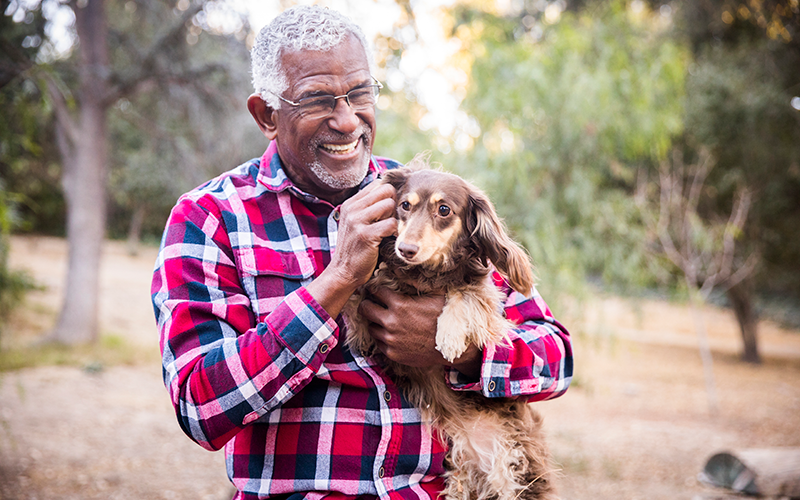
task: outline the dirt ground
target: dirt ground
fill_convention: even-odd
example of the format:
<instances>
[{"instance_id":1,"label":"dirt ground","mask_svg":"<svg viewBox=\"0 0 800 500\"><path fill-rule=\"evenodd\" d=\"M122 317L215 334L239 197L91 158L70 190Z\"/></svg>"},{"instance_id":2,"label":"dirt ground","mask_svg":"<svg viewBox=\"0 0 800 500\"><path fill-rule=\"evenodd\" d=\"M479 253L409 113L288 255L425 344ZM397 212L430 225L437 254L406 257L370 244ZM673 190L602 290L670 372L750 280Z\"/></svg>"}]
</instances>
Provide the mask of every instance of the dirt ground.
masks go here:
<instances>
[{"instance_id":1,"label":"dirt ground","mask_svg":"<svg viewBox=\"0 0 800 500\"><path fill-rule=\"evenodd\" d=\"M722 450L800 445L800 334L762 321L760 333L765 362L759 366L742 365L738 360L739 338L732 312L710 307L702 310L714 356L714 375L719 412L710 411L692 316L686 306L657 301L599 297L586 306L581 322L562 318L573 334L576 362L574 385L563 398L535 405L543 413L551 448L561 470L558 485L563 500L640 499L644 500L719 499L725 493L700 484L696 478L709 456ZM104 335L120 337L149 354L134 364L89 369L78 367L47 366L0 373L0 500L32 499L227 499L233 492L225 476L223 454L204 451L181 434L162 384L157 351L157 336L149 299L149 279L157 251L144 247L137 256L129 256L123 243L107 243L102 263L101 329ZM19 237L12 240L11 266L27 270L46 289L32 293L13 321L17 331L6 334L5 342L33 342L54 325L61 298L66 259L65 242L56 238Z\"/></svg>"}]
</instances>

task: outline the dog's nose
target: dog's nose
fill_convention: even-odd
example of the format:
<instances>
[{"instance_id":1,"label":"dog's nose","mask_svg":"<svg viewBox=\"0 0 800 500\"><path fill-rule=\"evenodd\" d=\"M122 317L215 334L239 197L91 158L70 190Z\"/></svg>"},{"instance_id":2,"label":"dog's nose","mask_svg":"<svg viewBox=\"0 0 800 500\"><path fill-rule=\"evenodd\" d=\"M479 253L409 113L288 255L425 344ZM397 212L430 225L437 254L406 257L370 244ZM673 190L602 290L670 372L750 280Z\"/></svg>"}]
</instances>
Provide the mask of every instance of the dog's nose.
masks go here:
<instances>
[{"instance_id":1,"label":"dog's nose","mask_svg":"<svg viewBox=\"0 0 800 500\"><path fill-rule=\"evenodd\" d=\"M420 248L416 245L402 242L398 244L398 249L404 258L408 259L412 259L416 255Z\"/></svg>"}]
</instances>

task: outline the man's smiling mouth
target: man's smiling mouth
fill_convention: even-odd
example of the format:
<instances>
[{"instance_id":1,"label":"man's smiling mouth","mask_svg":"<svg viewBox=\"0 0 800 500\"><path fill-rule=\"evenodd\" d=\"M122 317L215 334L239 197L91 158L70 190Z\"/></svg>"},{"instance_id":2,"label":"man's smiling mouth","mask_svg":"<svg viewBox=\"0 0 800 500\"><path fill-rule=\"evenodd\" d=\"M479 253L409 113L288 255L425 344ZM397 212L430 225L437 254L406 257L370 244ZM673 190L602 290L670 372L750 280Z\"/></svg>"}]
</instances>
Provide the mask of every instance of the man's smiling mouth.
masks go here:
<instances>
[{"instance_id":1,"label":"man's smiling mouth","mask_svg":"<svg viewBox=\"0 0 800 500\"><path fill-rule=\"evenodd\" d=\"M359 142L360 138L352 142L347 144L323 144L319 147L332 154L337 154L341 155L350 153L354 151L357 146Z\"/></svg>"}]
</instances>

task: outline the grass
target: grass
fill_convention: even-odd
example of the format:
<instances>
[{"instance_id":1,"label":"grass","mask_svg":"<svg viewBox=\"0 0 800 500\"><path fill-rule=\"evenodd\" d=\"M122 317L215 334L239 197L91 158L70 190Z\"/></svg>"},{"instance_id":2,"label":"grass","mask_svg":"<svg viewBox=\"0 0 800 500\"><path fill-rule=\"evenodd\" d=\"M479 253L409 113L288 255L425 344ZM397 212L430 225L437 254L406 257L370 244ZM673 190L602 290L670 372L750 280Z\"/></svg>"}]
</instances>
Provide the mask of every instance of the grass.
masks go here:
<instances>
[{"instance_id":1,"label":"grass","mask_svg":"<svg viewBox=\"0 0 800 500\"><path fill-rule=\"evenodd\" d=\"M131 344L121 337L114 335L104 335L95 343L71 346L57 343L42 342L21 346L6 347L0 351L0 372L12 371L27 368L43 366L73 366L82 368L89 372L100 372L107 366L124 365L132 365L157 362L158 358L157 348L135 345Z\"/></svg>"},{"instance_id":2,"label":"grass","mask_svg":"<svg viewBox=\"0 0 800 500\"><path fill-rule=\"evenodd\" d=\"M5 315L0 315L0 373L28 368L46 366L72 366L81 368L89 372L98 372L109 366L157 363L159 359L158 347L138 344L126 340L124 336L110 332L103 332L96 342L77 345L68 345L47 340L47 334L56 322L57 312L47 298L29 296L25 293L21 293L14 299L13 306L7 310ZM37 285L31 279L26 291L46 292L45 287Z\"/></svg>"}]
</instances>

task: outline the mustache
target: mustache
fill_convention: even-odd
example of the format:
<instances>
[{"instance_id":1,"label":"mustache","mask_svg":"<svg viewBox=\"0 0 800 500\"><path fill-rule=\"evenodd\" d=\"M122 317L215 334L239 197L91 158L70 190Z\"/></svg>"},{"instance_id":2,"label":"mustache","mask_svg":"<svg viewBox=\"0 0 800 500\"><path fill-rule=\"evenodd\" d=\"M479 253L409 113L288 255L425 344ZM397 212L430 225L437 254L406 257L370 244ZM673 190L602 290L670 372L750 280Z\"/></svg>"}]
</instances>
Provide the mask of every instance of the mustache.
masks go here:
<instances>
[{"instance_id":1,"label":"mustache","mask_svg":"<svg viewBox=\"0 0 800 500\"><path fill-rule=\"evenodd\" d=\"M372 134L372 128L361 124L353 133L347 134L340 133L332 130L325 131L314 137L311 145L315 148L324 144L340 142L347 143L352 142L364 136L365 144L369 144Z\"/></svg>"}]
</instances>

